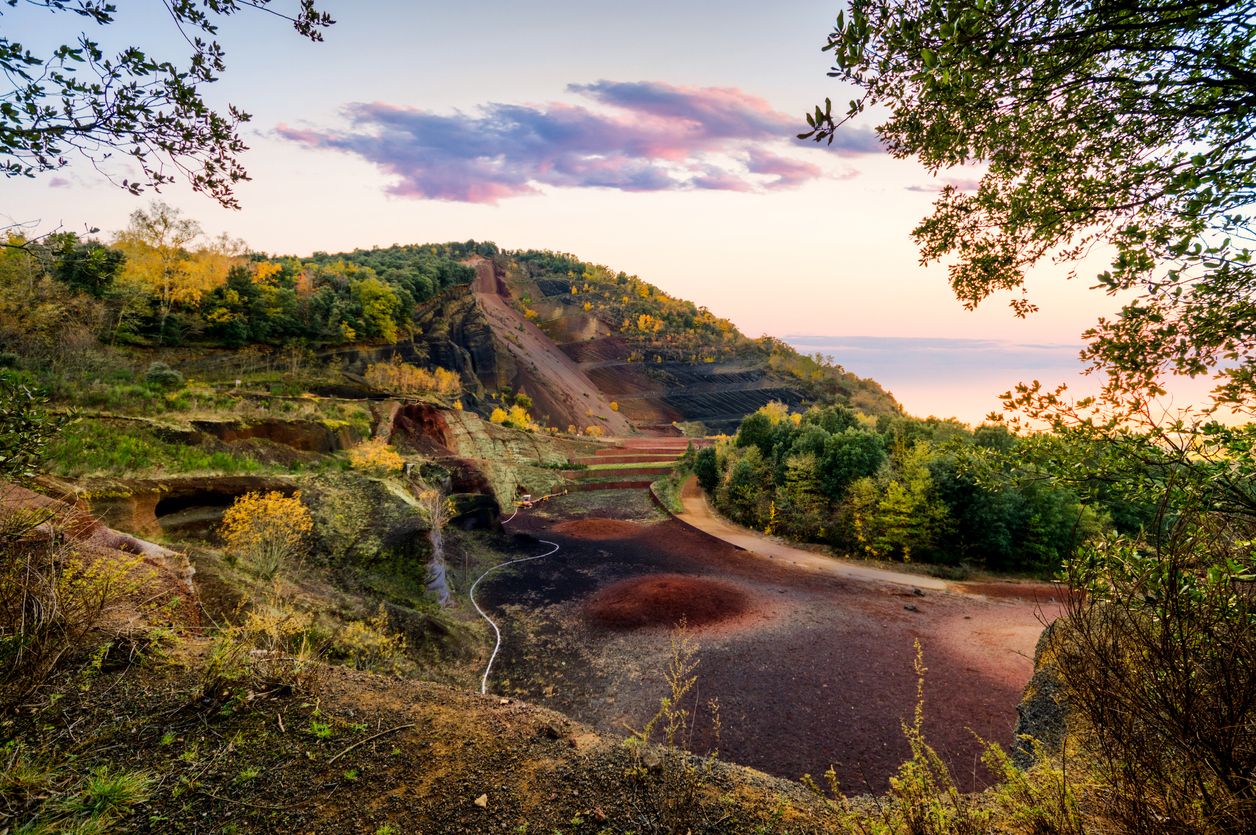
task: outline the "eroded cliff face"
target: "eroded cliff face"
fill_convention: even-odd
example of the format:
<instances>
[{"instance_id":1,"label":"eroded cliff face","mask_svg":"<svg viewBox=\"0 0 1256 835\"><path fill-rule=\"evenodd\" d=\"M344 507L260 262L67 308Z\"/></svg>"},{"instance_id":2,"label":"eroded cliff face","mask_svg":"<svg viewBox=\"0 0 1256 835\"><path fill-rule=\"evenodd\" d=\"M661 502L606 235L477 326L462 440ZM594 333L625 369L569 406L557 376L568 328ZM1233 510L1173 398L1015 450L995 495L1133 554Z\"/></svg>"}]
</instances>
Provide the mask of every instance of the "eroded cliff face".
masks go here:
<instances>
[{"instance_id":1,"label":"eroded cliff face","mask_svg":"<svg viewBox=\"0 0 1256 835\"><path fill-rule=\"evenodd\" d=\"M509 508L521 493L541 495L562 488L562 468L577 456L589 453L596 445L590 442L538 433L523 432L494 425L470 411L451 409L427 403L406 403L387 411L389 424L380 435L398 446L423 454L449 472L449 483L444 486L460 509L468 513L492 512L495 520L497 507ZM486 497L495 503L491 509L477 498Z\"/></svg>"},{"instance_id":2,"label":"eroded cliff face","mask_svg":"<svg viewBox=\"0 0 1256 835\"><path fill-rule=\"evenodd\" d=\"M481 397L485 391L497 391L509 376L509 368L502 368L500 355L491 327L477 306L471 288L467 286L457 286L445 291L421 309L415 320L422 333L418 340L426 350L428 361L433 365L456 371L462 376L464 390Z\"/></svg>"},{"instance_id":3,"label":"eroded cliff face","mask_svg":"<svg viewBox=\"0 0 1256 835\"><path fill-rule=\"evenodd\" d=\"M712 432L732 432L746 415L775 400L797 408L803 403L803 395L789 380L760 362L742 361L706 363L645 359L634 355L632 347L603 322L572 302L568 283L553 280L533 281L481 258L477 263L483 275L476 285L450 288L422 309L416 321L423 334L419 339L429 363L460 372L468 396L466 404L487 406L486 395L506 389L527 392L534 402L533 414L547 424L558 428L600 426L606 434L675 433L674 422L700 421ZM538 317L530 322L513 310L513 300L526 298Z\"/></svg>"}]
</instances>

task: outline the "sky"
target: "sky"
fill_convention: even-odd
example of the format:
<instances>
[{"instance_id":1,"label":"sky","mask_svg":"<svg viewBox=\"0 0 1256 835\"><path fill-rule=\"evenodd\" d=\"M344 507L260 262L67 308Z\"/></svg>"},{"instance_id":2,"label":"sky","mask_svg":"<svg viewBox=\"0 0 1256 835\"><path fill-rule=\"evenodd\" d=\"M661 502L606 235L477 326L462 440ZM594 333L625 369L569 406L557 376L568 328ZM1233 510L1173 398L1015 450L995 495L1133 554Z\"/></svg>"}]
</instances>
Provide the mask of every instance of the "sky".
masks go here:
<instances>
[{"instance_id":1,"label":"sky","mask_svg":"<svg viewBox=\"0 0 1256 835\"><path fill-rule=\"evenodd\" d=\"M829 63L820 50L839 7L833 0L636 0L542 0L527 4L474 0L453 4L373 0L323 0L337 22L321 44L307 43L274 17L246 12L220 30L229 69L207 92L213 104L233 103L254 115L243 134L251 148L243 160L254 179L238 188L241 210L228 210L178 184L159 196L198 220L208 232L242 238L259 251L297 255L378 245L470 239L493 240L503 247L559 250L633 274L734 321L748 335L772 334L831 355L850 370L882 381L911 412L978 421L1017 380L1035 377L1054 382L1076 378L1080 333L1116 303L1056 265L1045 265L1028 280L1038 314L1018 320L998 297L966 312L948 290L945 264L922 265L910 236L942 183L971 184L977 173L962 169L933 176L912 160L892 160L875 141L875 117L854 125L830 149L797 140L805 113L826 96L844 103L853 93L825 76ZM0 218L40 228L119 230L145 201L117 189L89 165L76 162L54 174L3 183ZM182 41L157 0L121 4L119 22L95 33L109 49L136 42L163 57L180 58ZM60 43L82 27L79 19L25 6L3 12L6 32L36 47ZM127 176L123 165L104 164L116 177Z\"/></svg>"}]
</instances>

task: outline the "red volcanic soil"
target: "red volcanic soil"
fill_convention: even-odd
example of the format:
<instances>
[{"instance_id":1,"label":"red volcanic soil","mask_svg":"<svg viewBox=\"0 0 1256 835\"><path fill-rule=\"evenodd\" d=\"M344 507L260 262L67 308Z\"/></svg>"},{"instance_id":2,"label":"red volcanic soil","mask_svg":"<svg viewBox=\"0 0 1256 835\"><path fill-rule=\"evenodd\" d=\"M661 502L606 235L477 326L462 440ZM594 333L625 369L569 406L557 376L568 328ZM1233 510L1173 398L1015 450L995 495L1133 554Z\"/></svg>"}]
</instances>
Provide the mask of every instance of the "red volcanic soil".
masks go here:
<instances>
[{"instance_id":1,"label":"red volcanic soil","mask_svg":"<svg viewBox=\"0 0 1256 835\"><path fill-rule=\"evenodd\" d=\"M538 537L563 534L561 549L546 559L525 563L485 588L488 606L518 606L502 626L506 634L494 684L504 692L551 707L608 732L643 724L657 710L672 641L668 622L684 611L695 625L706 605L724 619L697 630L700 694L695 705L718 699L721 719L719 757L792 779L834 766L844 789L881 791L909 753L901 725L912 720L916 699L915 648L918 640L925 657L925 734L964 790L988 786L990 777L979 764L983 748L978 738L1011 744L1017 704L1032 672L1034 648L1044 624L1060 612L1059 596L1043 584L982 583L960 593L853 580L782 560L753 555L674 520L658 520L644 492L610 491L604 494L573 494L546 504L546 514L521 514L510 526ZM703 722L696 723L691 750L706 751L718 744ZM727 587L743 596L737 615L707 591ZM686 584L689 594L674 594L666 581ZM582 515L596 502L596 518Z\"/></svg>"},{"instance_id":2,"label":"red volcanic soil","mask_svg":"<svg viewBox=\"0 0 1256 835\"><path fill-rule=\"evenodd\" d=\"M618 582L602 588L585 604L585 615L592 623L613 629L626 630L655 626L672 627L683 621L689 626L696 627L728 620L744 614L749 609L749 600L741 590L729 584L706 578L675 574L654 574Z\"/></svg>"},{"instance_id":3,"label":"red volcanic soil","mask_svg":"<svg viewBox=\"0 0 1256 835\"><path fill-rule=\"evenodd\" d=\"M607 541L638 536L643 530L641 525L624 520L593 517L566 521L554 525L551 529L555 533L587 540Z\"/></svg>"},{"instance_id":4,"label":"red volcanic soil","mask_svg":"<svg viewBox=\"0 0 1256 835\"><path fill-rule=\"evenodd\" d=\"M981 595L994 599L1015 599L1056 603L1062 602L1067 594L1067 588L1058 584L1042 582L971 581L957 584L959 588L968 593Z\"/></svg>"}]
</instances>

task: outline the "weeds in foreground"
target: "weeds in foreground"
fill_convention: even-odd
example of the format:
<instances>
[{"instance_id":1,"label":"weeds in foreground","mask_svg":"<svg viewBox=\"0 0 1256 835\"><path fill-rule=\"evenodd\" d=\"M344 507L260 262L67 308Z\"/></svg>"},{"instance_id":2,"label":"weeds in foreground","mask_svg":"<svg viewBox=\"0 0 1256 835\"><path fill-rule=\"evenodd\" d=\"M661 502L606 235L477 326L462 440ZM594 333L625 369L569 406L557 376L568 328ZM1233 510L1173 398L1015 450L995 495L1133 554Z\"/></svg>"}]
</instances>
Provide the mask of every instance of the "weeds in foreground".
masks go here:
<instances>
[{"instance_id":1,"label":"weeds in foreground","mask_svg":"<svg viewBox=\"0 0 1256 835\"><path fill-rule=\"evenodd\" d=\"M306 612L300 612L277 596L248 610L241 622L222 627L212 641L202 674L201 697L228 710L235 703L273 695L285 695L311 686L326 648L312 636L313 616Z\"/></svg>"},{"instance_id":2,"label":"weeds in foreground","mask_svg":"<svg viewBox=\"0 0 1256 835\"><path fill-rule=\"evenodd\" d=\"M146 772L99 766L80 776L74 774L69 763L39 757L20 744L11 743L0 750L0 831L32 835L51 835L56 832L89 835L117 831L116 824L134 807L147 801L151 794L154 779Z\"/></svg>"},{"instance_id":3,"label":"weeds in foreground","mask_svg":"<svg viewBox=\"0 0 1256 835\"><path fill-rule=\"evenodd\" d=\"M65 538L64 529L73 523L66 515L51 511L28 511L8 510L0 519L0 706L13 703L41 685L69 655L88 649L90 635L100 626L107 613L144 581L137 570L139 558L124 559L87 554Z\"/></svg>"},{"instance_id":4,"label":"weeds in foreground","mask_svg":"<svg viewBox=\"0 0 1256 835\"><path fill-rule=\"evenodd\" d=\"M397 672L406 658L406 642L404 636L390 631L388 613L381 603L375 615L364 620L351 621L337 634L332 646L336 653L343 656L357 669L393 674Z\"/></svg>"},{"instance_id":5,"label":"weeds in foreground","mask_svg":"<svg viewBox=\"0 0 1256 835\"><path fill-rule=\"evenodd\" d=\"M638 790L633 803L633 823L644 833L662 833L680 835L701 829L710 823L702 800L716 763L718 751L699 757L684 750L692 745L698 709L689 705L697 680L698 646L689 634L683 619L671 635L669 660L663 675L667 689L655 714L638 730L630 728L631 734L624 742L633 755L629 774ZM720 727L718 704L712 701L707 704L711 714L713 735L718 746Z\"/></svg>"},{"instance_id":6,"label":"weeds in foreground","mask_svg":"<svg viewBox=\"0 0 1256 835\"><path fill-rule=\"evenodd\" d=\"M926 741L924 733L925 702L924 695L926 669L921 646L917 640L914 667L917 679L917 699L912 721L901 726L912 755L890 780L890 792L857 807L842 792L832 767L824 775L828 784L824 790L807 774L802 782L819 796L828 798L837 816L838 831L874 835L984 835L988 833L1032 833L1036 835L1082 835L1085 830L1078 804L1061 765L1057 766L1040 754L1038 763L1028 770L1021 770L999 745L981 740L985 748L983 763L999 782L982 793L961 793L946 763Z\"/></svg>"}]
</instances>

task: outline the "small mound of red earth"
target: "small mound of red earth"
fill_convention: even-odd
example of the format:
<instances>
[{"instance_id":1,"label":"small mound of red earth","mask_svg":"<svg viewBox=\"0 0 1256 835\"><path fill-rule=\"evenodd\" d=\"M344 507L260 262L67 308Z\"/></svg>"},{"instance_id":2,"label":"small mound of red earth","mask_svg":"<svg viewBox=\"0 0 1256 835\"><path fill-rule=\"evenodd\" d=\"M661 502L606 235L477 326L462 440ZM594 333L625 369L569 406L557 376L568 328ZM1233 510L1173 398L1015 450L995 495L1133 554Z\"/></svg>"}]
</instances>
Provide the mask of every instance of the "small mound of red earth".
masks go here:
<instances>
[{"instance_id":1,"label":"small mound of red earth","mask_svg":"<svg viewBox=\"0 0 1256 835\"><path fill-rule=\"evenodd\" d=\"M560 534L588 540L609 540L633 537L642 532L642 527L635 523L623 520L594 517L566 521L553 526L552 531Z\"/></svg>"},{"instance_id":2,"label":"small mound of red earth","mask_svg":"<svg viewBox=\"0 0 1256 835\"><path fill-rule=\"evenodd\" d=\"M673 627L683 619L688 626L703 626L735 618L745 614L749 607L749 599L741 590L727 583L703 578L676 574L654 574L618 582L601 589L585 605L585 615L593 623L613 629L626 630L655 626Z\"/></svg>"}]
</instances>

